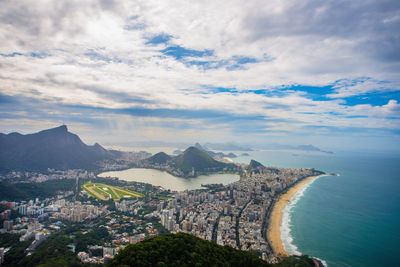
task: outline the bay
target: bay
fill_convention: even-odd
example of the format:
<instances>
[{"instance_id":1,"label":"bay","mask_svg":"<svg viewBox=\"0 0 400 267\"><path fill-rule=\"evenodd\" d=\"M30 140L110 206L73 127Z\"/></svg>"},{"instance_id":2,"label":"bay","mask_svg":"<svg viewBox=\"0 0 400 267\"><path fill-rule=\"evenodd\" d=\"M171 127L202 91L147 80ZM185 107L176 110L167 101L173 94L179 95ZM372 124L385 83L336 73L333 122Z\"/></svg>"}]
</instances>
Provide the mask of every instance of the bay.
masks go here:
<instances>
[{"instance_id":1,"label":"bay","mask_svg":"<svg viewBox=\"0 0 400 267\"><path fill-rule=\"evenodd\" d=\"M335 172L341 176L327 176L319 178L306 189L303 195L291 210L290 218L290 229L291 245L302 253L320 258L327 262L330 267L348 266L359 267L392 266L400 266L398 256L400 240L400 155L394 154L371 152L338 152L332 155L317 153L303 153L284 151L253 151L249 157L242 157L235 160L242 162L248 162L251 157L268 166L289 167L313 167L328 173Z\"/></svg>"}]
</instances>

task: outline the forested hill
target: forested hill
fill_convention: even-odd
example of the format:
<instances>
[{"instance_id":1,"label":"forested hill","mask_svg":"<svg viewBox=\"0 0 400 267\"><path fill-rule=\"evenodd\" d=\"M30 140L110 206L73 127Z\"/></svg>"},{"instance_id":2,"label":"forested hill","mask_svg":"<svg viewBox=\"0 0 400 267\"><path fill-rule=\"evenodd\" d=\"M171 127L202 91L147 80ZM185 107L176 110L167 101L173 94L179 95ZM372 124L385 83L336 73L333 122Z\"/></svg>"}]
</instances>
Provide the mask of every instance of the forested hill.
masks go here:
<instances>
[{"instance_id":1,"label":"forested hill","mask_svg":"<svg viewBox=\"0 0 400 267\"><path fill-rule=\"evenodd\" d=\"M64 125L58 127L31 134L25 135L17 133L4 134L0 133L0 171L24 170L33 171L46 170L47 168L60 169L90 169L94 167L96 162L102 160L112 158L114 155L98 144L90 146L82 142L78 135L69 132L66 126Z\"/></svg>"},{"instance_id":2,"label":"forested hill","mask_svg":"<svg viewBox=\"0 0 400 267\"><path fill-rule=\"evenodd\" d=\"M313 261L306 256L298 257L291 257L284 259L281 263L277 264L271 265L260 259L257 255L250 252L242 251L226 246L220 246L212 242L206 241L188 234L181 233L177 234L170 234L149 239L137 244L128 246L122 251L107 265L108 267L127 266L171 266L175 267L180 266L188 266L192 267L197 266L245 266L249 267L254 266L265 266L284 267L288 266L305 267L314 266Z\"/></svg>"},{"instance_id":3,"label":"forested hill","mask_svg":"<svg viewBox=\"0 0 400 267\"><path fill-rule=\"evenodd\" d=\"M193 168L196 171L204 172L211 171L220 171L226 168L226 169L235 168L235 164L229 164L215 160L206 152L197 148L192 146L186 149L182 154L175 157L172 160L174 166L179 169L186 173L191 172Z\"/></svg>"}]
</instances>

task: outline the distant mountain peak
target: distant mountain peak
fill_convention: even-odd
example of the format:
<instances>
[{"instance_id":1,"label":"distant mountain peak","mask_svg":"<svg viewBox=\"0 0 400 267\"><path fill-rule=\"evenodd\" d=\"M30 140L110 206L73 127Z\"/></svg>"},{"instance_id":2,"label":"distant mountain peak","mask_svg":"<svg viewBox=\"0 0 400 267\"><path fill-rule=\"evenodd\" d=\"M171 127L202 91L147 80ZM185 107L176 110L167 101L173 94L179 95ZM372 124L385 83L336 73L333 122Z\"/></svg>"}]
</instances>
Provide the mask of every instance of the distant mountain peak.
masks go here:
<instances>
[{"instance_id":1,"label":"distant mountain peak","mask_svg":"<svg viewBox=\"0 0 400 267\"><path fill-rule=\"evenodd\" d=\"M21 136L23 135L17 132L11 132L13 133L9 133L8 136L18 136L16 137ZM4 135L6 134L1 134Z\"/></svg>"},{"instance_id":2,"label":"distant mountain peak","mask_svg":"<svg viewBox=\"0 0 400 267\"><path fill-rule=\"evenodd\" d=\"M205 150L199 148L194 146L189 146L183 153L179 155L174 158L175 165L185 172L189 172L193 170L202 172L203 171L214 169L221 169L225 167L231 167L230 165L225 163L214 160Z\"/></svg>"},{"instance_id":3,"label":"distant mountain peak","mask_svg":"<svg viewBox=\"0 0 400 267\"><path fill-rule=\"evenodd\" d=\"M66 125L62 125L57 127L56 127L40 131L40 132L34 134L37 134L43 136L55 136L53 137L59 136L75 135L69 132L68 133L68 129ZM31 133L30 135L32 135Z\"/></svg>"},{"instance_id":4,"label":"distant mountain peak","mask_svg":"<svg viewBox=\"0 0 400 267\"><path fill-rule=\"evenodd\" d=\"M183 177L195 177L199 173L209 173L216 172L224 170L236 170L236 165L229 163L225 163L214 159L209 155L207 151L199 148L195 146L189 147L183 152L176 156L170 156L163 152L160 152L142 161L146 164L168 165L169 169L173 169L172 171L175 175Z\"/></svg>"},{"instance_id":5,"label":"distant mountain peak","mask_svg":"<svg viewBox=\"0 0 400 267\"><path fill-rule=\"evenodd\" d=\"M252 159L249 164L249 168L252 169L266 168L265 167L265 166L259 162L255 160Z\"/></svg>"},{"instance_id":6,"label":"distant mountain peak","mask_svg":"<svg viewBox=\"0 0 400 267\"><path fill-rule=\"evenodd\" d=\"M200 143L196 142L194 146L196 148L201 150L205 150L205 149Z\"/></svg>"},{"instance_id":7,"label":"distant mountain peak","mask_svg":"<svg viewBox=\"0 0 400 267\"><path fill-rule=\"evenodd\" d=\"M67 125L64 124L58 127L55 128L58 129L61 131L63 131L67 132L68 130Z\"/></svg>"},{"instance_id":8,"label":"distant mountain peak","mask_svg":"<svg viewBox=\"0 0 400 267\"><path fill-rule=\"evenodd\" d=\"M67 125L62 125L57 127L26 135L15 133L7 135L2 135L0 139L0 147L3 147L0 151L0 171L21 170L44 170L48 168L60 169L79 168L91 168L95 167L97 162L106 159L111 159L114 155L97 143L93 146L89 146L82 142L78 135L68 132Z\"/></svg>"},{"instance_id":9,"label":"distant mountain peak","mask_svg":"<svg viewBox=\"0 0 400 267\"><path fill-rule=\"evenodd\" d=\"M104 149L100 144L96 142L93 146L95 147Z\"/></svg>"},{"instance_id":10,"label":"distant mountain peak","mask_svg":"<svg viewBox=\"0 0 400 267\"><path fill-rule=\"evenodd\" d=\"M56 127L41 131L42 132L46 131L49 132L68 132L68 129L66 125L62 125L57 127Z\"/></svg>"},{"instance_id":11,"label":"distant mountain peak","mask_svg":"<svg viewBox=\"0 0 400 267\"><path fill-rule=\"evenodd\" d=\"M184 152L184 153L188 153L193 152L198 150L202 150L202 149L196 146L191 146L187 148Z\"/></svg>"}]
</instances>

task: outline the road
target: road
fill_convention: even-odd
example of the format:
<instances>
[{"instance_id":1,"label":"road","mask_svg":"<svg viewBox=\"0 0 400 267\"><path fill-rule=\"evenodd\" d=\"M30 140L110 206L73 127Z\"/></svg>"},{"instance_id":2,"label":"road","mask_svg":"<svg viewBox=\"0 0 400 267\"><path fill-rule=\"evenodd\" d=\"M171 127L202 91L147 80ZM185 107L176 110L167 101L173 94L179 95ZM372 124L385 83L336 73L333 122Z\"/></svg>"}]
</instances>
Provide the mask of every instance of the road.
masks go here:
<instances>
[{"instance_id":1,"label":"road","mask_svg":"<svg viewBox=\"0 0 400 267\"><path fill-rule=\"evenodd\" d=\"M252 200L251 198L243 207L239 212L239 213L236 219L236 244L237 248L241 249L240 240L239 234L240 222L240 218L242 214L242 213L246 208L248 205Z\"/></svg>"}]
</instances>

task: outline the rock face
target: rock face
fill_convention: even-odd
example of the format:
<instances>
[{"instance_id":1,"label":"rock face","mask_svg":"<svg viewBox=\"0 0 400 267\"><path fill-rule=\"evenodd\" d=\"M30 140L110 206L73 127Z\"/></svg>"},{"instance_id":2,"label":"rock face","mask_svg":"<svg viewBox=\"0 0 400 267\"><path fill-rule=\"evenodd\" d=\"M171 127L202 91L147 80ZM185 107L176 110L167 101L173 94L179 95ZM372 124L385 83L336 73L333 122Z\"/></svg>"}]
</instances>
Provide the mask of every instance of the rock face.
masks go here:
<instances>
[{"instance_id":1,"label":"rock face","mask_svg":"<svg viewBox=\"0 0 400 267\"><path fill-rule=\"evenodd\" d=\"M263 171L266 167L264 165L257 161L252 159L246 169L250 172L253 172L258 173Z\"/></svg>"},{"instance_id":2,"label":"rock face","mask_svg":"<svg viewBox=\"0 0 400 267\"><path fill-rule=\"evenodd\" d=\"M61 169L70 169L74 168L89 169L94 168L97 162L104 159L111 159L114 155L97 143L93 146L89 146L82 142L79 136L68 131L67 126L63 125L58 127L38 132L38 133L23 135L19 133L0 134L0 171L23 170L37 171L44 170L48 168Z\"/></svg>"},{"instance_id":3,"label":"rock face","mask_svg":"<svg viewBox=\"0 0 400 267\"><path fill-rule=\"evenodd\" d=\"M249 166L251 169L264 168L265 166L259 162L255 160L252 159L250 162Z\"/></svg>"}]
</instances>

